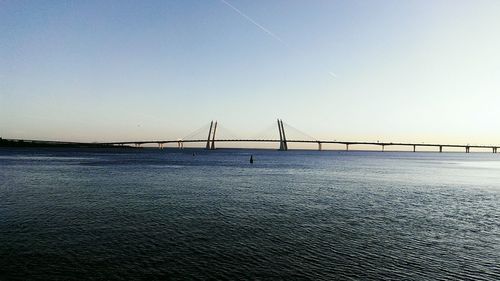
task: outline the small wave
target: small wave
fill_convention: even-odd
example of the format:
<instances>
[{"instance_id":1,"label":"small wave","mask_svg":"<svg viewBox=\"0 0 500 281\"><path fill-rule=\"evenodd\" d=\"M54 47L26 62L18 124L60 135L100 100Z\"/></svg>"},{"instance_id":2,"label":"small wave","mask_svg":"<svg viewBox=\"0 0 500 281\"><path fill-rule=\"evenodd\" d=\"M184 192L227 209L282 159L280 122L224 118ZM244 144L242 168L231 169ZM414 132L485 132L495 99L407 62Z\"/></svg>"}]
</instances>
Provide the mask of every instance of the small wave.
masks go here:
<instances>
[{"instance_id":1,"label":"small wave","mask_svg":"<svg viewBox=\"0 0 500 281\"><path fill-rule=\"evenodd\" d=\"M500 170L500 161L470 161L472 162L466 161L468 162L457 162L456 164L460 165L460 166L473 168L490 169Z\"/></svg>"}]
</instances>

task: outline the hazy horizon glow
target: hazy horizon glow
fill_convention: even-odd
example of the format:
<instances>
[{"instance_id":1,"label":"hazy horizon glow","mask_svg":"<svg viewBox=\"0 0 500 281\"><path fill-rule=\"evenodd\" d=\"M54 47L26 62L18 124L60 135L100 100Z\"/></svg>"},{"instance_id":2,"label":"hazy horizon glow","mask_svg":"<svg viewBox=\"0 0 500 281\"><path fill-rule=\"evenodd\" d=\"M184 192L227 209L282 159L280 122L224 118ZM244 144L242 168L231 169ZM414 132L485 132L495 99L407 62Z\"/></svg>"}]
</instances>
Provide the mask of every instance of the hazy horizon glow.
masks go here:
<instances>
[{"instance_id":1,"label":"hazy horizon glow","mask_svg":"<svg viewBox=\"0 0 500 281\"><path fill-rule=\"evenodd\" d=\"M205 1L67 1L4 1L0 4L0 138L53 139L73 141L106 141L180 138L215 119L238 135L249 136L271 125L279 118L319 139L468 143L473 144L500 144L500 109L500 1L272 1L209 0Z\"/></svg>"}]
</instances>

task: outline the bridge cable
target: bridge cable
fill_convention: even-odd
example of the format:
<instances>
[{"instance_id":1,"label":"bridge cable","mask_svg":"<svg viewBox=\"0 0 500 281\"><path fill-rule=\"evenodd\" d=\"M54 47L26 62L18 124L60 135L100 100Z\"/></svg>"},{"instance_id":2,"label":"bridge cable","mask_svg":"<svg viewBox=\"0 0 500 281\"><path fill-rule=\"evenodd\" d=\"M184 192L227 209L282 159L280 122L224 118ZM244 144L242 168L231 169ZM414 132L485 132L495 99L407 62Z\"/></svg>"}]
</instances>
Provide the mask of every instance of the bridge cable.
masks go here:
<instances>
[{"instance_id":1,"label":"bridge cable","mask_svg":"<svg viewBox=\"0 0 500 281\"><path fill-rule=\"evenodd\" d=\"M251 136L250 139L278 139L278 135L276 122L274 122L272 123L264 129L258 132L258 133ZM272 131L273 133L273 135L272 136L268 136L267 133Z\"/></svg>"},{"instance_id":2,"label":"bridge cable","mask_svg":"<svg viewBox=\"0 0 500 281\"><path fill-rule=\"evenodd\" d=\"M318 141L318 139L298 129L285 122L282 122L290 129L292 129L292 132L296 132L303 136L304 136L310 140ZM289 137L287 137L287 139L292 139ZM287 135L290 135L288 132Z\"/></svg>"},{"instance_id":3,"label":"bridge cable","mask_svg":"<svg viewBox=\"0 0 500 281\"><path fill-rule=\"evenodd\" d=\"M239 139L238 134L224 126L219 123L218 126L217 134L216 134L216 139L222 139L221 137L217 137L221 135L225 137L223 138L226 139ZM227 135L228 136L225 136L223 135Z\"/></svg>"},{"instance_id":4,"label":"bridge cable","mask_svg":"<svg viewBox=\"0 0 500 281\"><path fill-rule=\"evenodd\" d=\"M210 125L208 124L206 125L204 125L201 127L181 138L180 140L188 140L198 135L200 135L199 139L206 139L206 135L208 134L209 127Z\"/></svg>"}]
</instances>

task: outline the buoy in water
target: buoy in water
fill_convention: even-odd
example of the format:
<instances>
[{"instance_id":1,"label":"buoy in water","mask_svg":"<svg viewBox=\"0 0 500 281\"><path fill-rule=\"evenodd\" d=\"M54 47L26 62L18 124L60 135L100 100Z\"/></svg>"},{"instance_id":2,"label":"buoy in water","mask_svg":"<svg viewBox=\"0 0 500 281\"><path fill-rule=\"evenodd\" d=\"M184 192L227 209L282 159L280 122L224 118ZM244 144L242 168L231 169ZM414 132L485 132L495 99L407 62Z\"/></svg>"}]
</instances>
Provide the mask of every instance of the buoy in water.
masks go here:
<instances>
[{"instance_id":1,"label":"buoy in water","mask_svg":"<svg viewBox=\"0 0 500 281\"><path fill-rule=\"evenodd\" d=\"M254 160L253 159L253 155L251 155L250 159L250 163L253 164Z\"/></svg>"}]
</instances>

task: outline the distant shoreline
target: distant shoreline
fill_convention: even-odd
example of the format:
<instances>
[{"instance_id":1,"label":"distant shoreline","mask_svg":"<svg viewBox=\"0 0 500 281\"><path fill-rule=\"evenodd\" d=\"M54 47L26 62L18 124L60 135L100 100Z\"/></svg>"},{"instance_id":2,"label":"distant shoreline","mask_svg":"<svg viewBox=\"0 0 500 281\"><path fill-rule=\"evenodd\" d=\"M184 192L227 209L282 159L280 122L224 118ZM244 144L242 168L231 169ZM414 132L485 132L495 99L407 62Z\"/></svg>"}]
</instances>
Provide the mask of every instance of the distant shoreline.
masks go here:
<instances>
[{"instance_id":1,"label":"distant shoreline","mask_svg":"<svg viewBox=\"0 0 500 281\"><path fill-rule=\"evenodd\" d=\"M63 142L35 141L11 140L1 139L0 137L0 147L13 147L20 148L18 147L28 148L32 147L33 148L40 148L45 147L50 148L54 148L58 147L63 148L133 148L129 146L117 146L94 143L87 143L67 142Z\"/></svg>"}]
</instances>

